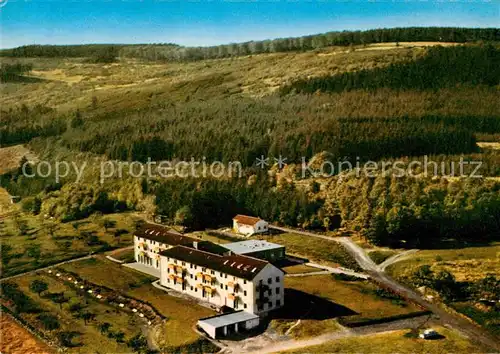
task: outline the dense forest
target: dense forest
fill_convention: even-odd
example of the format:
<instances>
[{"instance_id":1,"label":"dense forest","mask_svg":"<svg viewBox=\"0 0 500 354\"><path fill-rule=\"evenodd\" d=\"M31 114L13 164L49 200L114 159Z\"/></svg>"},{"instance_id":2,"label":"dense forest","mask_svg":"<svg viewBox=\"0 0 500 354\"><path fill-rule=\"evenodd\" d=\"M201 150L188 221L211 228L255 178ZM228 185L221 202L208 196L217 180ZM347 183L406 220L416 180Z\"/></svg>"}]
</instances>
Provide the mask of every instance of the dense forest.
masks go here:
<instances>
[{"instance_id":1,"label":"dense forest","mask_svg":"<svg viewBox=\"0 0 500 354\"><path fill-rule=\"evenodd\" d=\"M500 41L500 30L496 28L468 28L446 27L412 27L408 28L389 28L360 31L329 32L315 35L259 41L254 41L206 47L185 47L169 43L165 44L132 45L120 44L78 45L64 45L60 46L48 45L31 45L0 51L0 56L19 57L92 57L101 56L106 53L116 56L149 60L186 61L221 58L266 53L271 53L293 51L304 51L332 46L364 45L374 43L424 41L451 42Z\"/></svg>"},{"instance_id":2,"label":"dense forest","mask_svg":"<svg viewBox=\"0 0 500 354\"><path fill-rule=\"evenodd\" d=\"M256 215L270 221L285 225L321 231L332 230L341 227L359 231L372 242L379 245L426 248L438 246L447 240L467 242L484 242L500 239L500 182L479 179L465 179L454 181L427 178L361 177L352 172L330 179L322 189L313 179L305 186L284 178L270 178L267 173L247 170L244 178L215 179L210 178L136 179L128 179L103 185L71 183L61 185L51 184L34 196L22 199L23 208L36 214L41 213L53 216L63 221L70 221L86 217L95 212L109 213L127 210L144 210L148 194L154 196L155 210L169 221L192 229L200 229L227 225L236 213Z\"/></svg>"},{"instance_id":3,"label":"dense forest","mask_svg":"<svg viewBox=\"0 0 500 354\"><path fill-rule=\"evenodd\" d=\"M328 151L337 159L358 157L362 160L417 155L470 153L476 151L475 133L500 133L500 121L497 116L425 116L410 117L406 114L388 117L351 117L333 116L328 108L317 108L309 95L295 95L280 97L275 95L256 100L237 97L206 101L192 100L179 104L167 103L126 114L127 120L125 124L122 111L107 115L105 119L86 124L85 129L73 129L63 135L63 143L67 148L107 155L110 159L146 161L149 156L152 160L198 157L205 157L209 160L233 161L237 160L250 167L260 155L284 155L291 161L300 161L302 157L309 158L320 151ZM500 58L500 51L490 46L479 47L432 48L427 55L413 62L393 64L386 69L376 69L360 73L348 73L341 76L338 84L335 78L315 79L300 81L285 89L287 93L294 89L310 92L323 87L328 90L329 80L333 81L332 87L342 90L376 88L386 84L386 80L402 89L434 89L438 87L473 84L494 85L500 81L500 70L496 64ZM358 75L374 78L372 87L368 78L359 79ZM411 81L421 73L421 82ZM342 79L353 76L351 81ZM358 82L358 88L350 82Z\"/></svg>"},{"instance_id":4,"label":"dense forest","mask_svg":"<svg viewBox=\"0 0 500 354\"><path fill-rule=\"evenodd\" d=\"M113 53L115 57L119 55L119 50L127 46L132 46L134 45L116 44L89 44L87 45L29 45L8 49L0 50L0 56L7 57L23 58L30 57L66 58L76 58L93 57L105 54L106 53Z\"/></svg>"},{"instance_id":5,"label":"dense forest","mask_svg":"<svg viewBox=\"0 0 500 354\"><path fill-rule=\"evenodd\" d=\"M353 72L347 72L339 75L298 80L283 88L282 92L286 94L292 91L310 93L318 91L331 92L360 89L373 90L381 88L402 89L417 89L422 90L435 89L460 85L483 85L494 86L500 84L500 50L491 45L481 46L434 47L429 49L427 55L417 59L402 63L395 63L383 68Z\"/></svg>"},{"instance_id":6,"label":"dense forest","mask_svg":"<svg viewBox=\"0 0 500 354\"><path fill-rule=\"evenodd\" d=\"M61 110L41 104L23 104L2 108L0 131L3 146L24 143L48 152L48 156L72 156L76 160L92 157L126 161L173 160L240 161L243 166L243 178L111 179L102 185L95 175L79 184L67 178L57 183L54 178L26 178L18 170L0 176L0 184L12 194L21 196L23 209L36 214L47 214L64 221L80 219L96 212L108 213L126 210L142 210L163 215L171 222L194 229L227 225L236 213L256 215L280 224L323 231L343 227L359 231L375 244L429 248L446 239L485 241L500 238L500 183L494 180L417 177L356 176L348 173L317 181L304 179L299 170L302 158L318 162L322 156L332 161L388 161L422 159L424 154L443 165L460 159L483 161L482 175L500 176L500 158L497 152L479 149L477 141L498 140L500 125L497 86L500 82L499 49L487 44L422 49L405 60L334 76L298 80L279 90L260 96L242 95L244 80L232 82L233 76L211 62L206 64L208 72L155 87L156 92L126 87L119 101L108 91L92 91L69 109ZM497 29L432 29L401 29L333 33L296 39L256 42L248 46L239 45L197 49L189 57L173 56L174 60L241 55L260 52L314 49L326 45L344 45L407 40L478 41L498 40ZM112 61L116 55L162 60L160 53L184 53L188 48L166 46L95 46L87 51L77 46L71 54L65 54L65 46L51 48L52 56L89 57L83 63ZM282 172L262 170L254 165L262 155L272 158L283 155L289 165ZM26 47L13 56L45 56L44 47ZM140 104L128 106L129 99Z\"/></svg>"},{"instance_id":7,"label":"dense forest","mask_svg":"<svg viewBox=\"0 0 500 354\"><path fill-rule=\"evenodd\" d=\"M400 117L375 119L331 118L327 110L318 112L315 108L299 103L308 99L295 97L282 100L277 98L258 101L227 100L189 103L181 106L158 108L128 115L126 123L119 117L86 125L84 129L72 129L63 135L63 144L70 149L108 155L110 159L146 161L149 156L152 160L189 159L193 156L199 159L205 156L208 161L240 161L245 167L254 164L256 157L285 155L289 161L300 162L302 157L309 158L319 151L330 151L336 159L347 156L353 158L357 156L363 160L412 155L469 153L476 151L474 131L498 132L500 127L481 122L499 122L492 117L479 117L475 120L467 120L467 128L460 125L465 119L441 117L428 117L414 118ZM149 124L141 124L147 116ZM303 117L309 118L304 123Z\"/></svg>"}]
</instances>

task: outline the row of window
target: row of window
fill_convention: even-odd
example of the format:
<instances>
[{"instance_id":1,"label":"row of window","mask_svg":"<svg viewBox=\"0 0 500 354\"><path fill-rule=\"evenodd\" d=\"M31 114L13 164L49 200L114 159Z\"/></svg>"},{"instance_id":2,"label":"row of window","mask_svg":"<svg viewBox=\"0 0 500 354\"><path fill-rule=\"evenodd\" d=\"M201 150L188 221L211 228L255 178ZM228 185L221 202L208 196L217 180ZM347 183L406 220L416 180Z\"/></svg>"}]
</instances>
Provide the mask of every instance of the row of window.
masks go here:
<instances>
[{"instance_id":1,"label":"row of window","mask_svg":"<svg viewBox=\"0 0 500 354\"><path fill-rule=\"evenodd\" d=\"M263 304L259 304L257 308L258 310L259 311L271 309L273 306L272 300L268 302ZM281 305L281 300L279 299L275 301L275 307L280 307Z\"/></svg>"},{"instance_id":2,"label":"row of window","mask_svg":"<svg viewBox=\"0 0 500 354\"><path fill-rule=\"evenodd\" d=\"M213 297L217 294L214 292L209 293L204 290L202 290L203 292L202 296L208 298ZM195 292L196 293L198 292L198 288L197 287L189 286L190 290ZM234 308L237 309L238 309L239 303L240 302L236 300L234 303ZM183 285L182 290L184 291L186 290L186 286L183 282ZM247 308L247 304L243 302L243 306L245 310ZM167 283L171 283L171 279L167 279ZM172 283L176 284L176 282L174 280ZM243 295L246 295L246 291L244 292L245 294Z\"/></svg>"},{"instance_id":3,"label":"row of window","mask_svg":"<svg viewBox=\"0 0 500 354\"><path fill-rule=\"evenodd\" d=\"M207 267L202 267L195 264L189 263L189 268L191 269L198 270L198 267L202 269L200 270L207 273L209 271L211 275L215 275L217 273L213 270L205 268ZM179 264L183 266L186 266L186 262L182 261L178 261L177 259L171 259L167 256L167 262L173 261L174 264ZM221 272L219 272L219 276L222 277L226 279L228 278L228 274ZM236 281L238 278L234 276L232 276L233 281ZM243 280L243 284L247 284L247 280Z\"/></svg>"}]
</instances>

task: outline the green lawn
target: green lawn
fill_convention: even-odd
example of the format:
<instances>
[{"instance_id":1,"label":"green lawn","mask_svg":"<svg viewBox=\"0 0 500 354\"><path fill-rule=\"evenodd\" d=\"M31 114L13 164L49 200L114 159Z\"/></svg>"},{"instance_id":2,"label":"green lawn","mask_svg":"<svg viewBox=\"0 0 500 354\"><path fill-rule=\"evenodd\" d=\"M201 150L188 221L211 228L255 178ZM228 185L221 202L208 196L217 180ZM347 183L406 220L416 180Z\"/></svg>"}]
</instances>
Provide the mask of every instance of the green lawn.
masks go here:
<instances>
[{"instance_id":1,"label":"green lawn","mask_svg":"<svg viewBox=\"0 0 500 354\"><path fill-rule=\"evenodd\" d=\"M320 271L322 270L314 267L311 267L304 264L297 264L299 265L295 265L284 267L281 269L288 274L311 273Z\"/></svg>"},{"instance_id":2,"label":"green lawn","mask_svg":"<svg viewBox=\"0 0 500 354\"><path fill-rule=\"evenodd\" d=\"M350 281L338 280L330 275L313 275L305 277L285 277L285 288L291 289L312 295L317 298L307 298L307 300L317 306L321 303L327 313L326 306L328 306L329 318L336 318L343 324L347 325L403 315L411 313L420 312L421 309L396 297L393 297L383 292L374 284L366 280ZM285 302L294 301L290 296ZM325 300L331 303L322 302Z\"/></svg>"},{"instance_id":3,"label":"green lawn","mask_svg":"<svg viewBox=\"0 0 500 354\"><path fill-rule=\"evenodd\" d=\"M82 346L70 349L71 352L90 353L102 353L104 348L107 353L122 353L130 350L125 343L119 343L115 340L100 332L97 326L101 323L107 322L111 324L111 331L115 332L122 331L125 335L125 341L129 339L140 332L140 328L142 324L137 317L117 310L110 306L88 298L78 294L73 290L54 279L46 275L31 275L17 278L15 282L25 294L29 296L45 311L57 317L61 325L60 329L46 332L51 337L56 338L58 332L65 331L78 331L81 335L75 338L74 342L81 342ZM85 310L96 315L96 318L86 324L83 319L77 318L69 311L69 306L77 303L81 304ZM48 290L40 296L32 292L29 288L31 282L36 279L41 280L48 284ZM49 293L64 292L65 297L69 299L68 303L62 305L62 307L50 300ZM36 318L37 314L23 314L22 317L30 323L43 330L41 324Z\"/></svg>"},{"instance_id":4,"label":"green lawn","mask_svg":"<svg viewBox=\"0 0 500 354\"><path fill-rule=\"evenodd\" d=\"M135 271L108 260L102 256L98 256L93 258L71 263L65 264L61 266L63 270L77 274L84 279L95 284L103 286L125 293L132 289L140 287L145 284L149 284L157 278Z\"/></svg>"},{"instance_id":5,"label":"green lawn","mask_svg":"<svg viewBox=\"0 0 500 354\"><path fill-rule=\"evenodd\" d=\"M407 258L392 265L387 268L387 272L395 277L402 277L410 275L419 267L423 265L431 265L433 270L439 271L445 269L454 274L455 278L459 281L472 281L482 279L486 274L491 273L496 274L500 268L500 243L496 242L488 246L449 249L421 250Z\"/></svg>"},{"instance_id":6,"label":"green lawn","mask_svg":"<svg viewBox=\"0 0 500 354\"><path fill-rule=\"evenodd\" d=\"M119 265L100 256L93 259L71 263L61 266L64 270L76 273L85 280L119 291L126 295L149 303L167 318L166 324L157 330L156 337L159 345L169 351L181 347L188 351L201 352L211 352L217 349L197 335L192 328L196 325L197 319L216 314L211 310L201 306L192 301L168 295L167 293L152 286L151 283L155 278Z\"/></svg>"},{"instance_id":7,"label":"green lawn","mask_svg":"<svg viewBox=\"0 0 500 354\"><path fill-rule=\"evenodd\" d=\"M284 233L282 234L266 236L262 235L256 236L256 238L279 244L286 246L286 252L292 254L308 258L309 260L324 263L328 265L335 266L339 265L357 271L361 271L361 269L357 263L347 251L343 247L343 246L334 241L320 240L316 238L292 233Z\"/></svg>"},{"instance_id":8,"label":"green lawn","mask_svg":"<svg viewBox=\"0 0 500 354\"><path fill-rule=\"evenodd\" d=\"M368 253L369 257L373 260L375 264L380 264L384 262L384 261L397 253L396 251L388 250L375 250Z\"/></svg>"},{"instance_id":9,"label":"green lawn","mask_svg":"<svg viewBox=\"0 0 500 354\"><path fill-rule=\"evenodd\" d=\"M376 334L367 336L347 338L331 341L320 345L308 347L286 352L287 353L362 353L371 354L375 353L380 354L406 353L410 354L417 353L436 354L459 353L482 353L486 352L484 349L474 344L454 331L443 327L438 326L434 328L445 338L433 340L425 340L414 338L409 338L405 336L411 330L401 330L388 333Z\"/></svg>"},{"instance_id":10,"label":"green lawn","mask_svg":"<svg viewBox=\"0 0 500 354\"><path fill-rule=\"evenodd\" d=\"M64 260L86 255L103 249L107 247L123 247L131 245L134 227L133 220L129 213L107 215L103 217L112 220L117 224L106 231L99 223L99 218L91 218L69 223L55 223L40 216L21 214L18 218L9 217L0 224L0 241L3 247L2 252L2 276L7 276L36 269L48 265L60 262ZM91 242L82 235L96 235L96 242ZM119 232L120 236L115 236L115 232ZM20 226L25 230L21 232Z\"/></svg>"}]
</instances>

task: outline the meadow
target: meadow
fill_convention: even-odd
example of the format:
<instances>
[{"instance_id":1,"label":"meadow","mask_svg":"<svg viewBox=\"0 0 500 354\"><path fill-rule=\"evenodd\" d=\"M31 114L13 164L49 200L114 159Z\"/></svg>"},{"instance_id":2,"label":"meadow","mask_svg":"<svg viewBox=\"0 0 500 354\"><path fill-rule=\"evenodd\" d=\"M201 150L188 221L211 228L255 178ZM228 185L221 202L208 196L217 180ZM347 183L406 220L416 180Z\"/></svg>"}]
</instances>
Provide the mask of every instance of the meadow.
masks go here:
<instances>
[{"instance_id":1,"label":"meadow","mask_svg":"<svg viewBox=\"0 0 500 354\"><path fill-rule=\"evenodd\" d=\"M73 258L82 257L93 253L131 245L133 231L135 231L134 218L128 213L108 215L104 217L96 215L73 223L59 223L52 219L42 216L34 216L28 213L20 213L15 216L0 221L0 239L2 243L2 276L4 277L32 270ZM105 222L111 224L104 227Z\"/></svg>"},{"instance_id":2,"label":"meadow","mask_svg":"<svg viewBox=\"0 0 500 354\"><path fill-rule=\"evenodd\" d=\"M60 267L66 271L74 273L91 282L111 289L150 304L160 313L167 318L166 322L155 328L153 335L158 346L168 351L183 350L205 352L214 350L213 345L200 337L192 330L198 319L215 314L212 310L201 306L190 300L169 295L151 285L153 278L114 263L102 257L90 260L86 260L64 265Z\"/></svg>"},{"instance_id":3,"label":"meadow","mask_svg":"<svg viewBox=\"0 0 500 354\"><path fill-rule=\"evenodd\" d=\"M423 353L436 354L445 353L482 352L483 349L453 330L439 326L435 326L434 329L444 337L443 339L431 340L427 341L406 336L411 333L411 329L394 331L390 332L359 337L340 339L320 345L314 346L288 351L285 353L344 353L348 352L365 353L373 353L390 354L395 352L402 353Z\"/></svg>"}]
</instances>

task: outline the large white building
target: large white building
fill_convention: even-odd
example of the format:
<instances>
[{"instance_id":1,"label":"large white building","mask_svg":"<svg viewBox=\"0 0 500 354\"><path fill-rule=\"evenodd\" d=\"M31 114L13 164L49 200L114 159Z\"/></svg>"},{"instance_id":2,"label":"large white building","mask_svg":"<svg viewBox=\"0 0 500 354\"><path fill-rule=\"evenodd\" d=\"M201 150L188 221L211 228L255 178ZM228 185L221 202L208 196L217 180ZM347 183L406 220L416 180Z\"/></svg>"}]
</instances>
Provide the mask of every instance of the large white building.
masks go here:
<instances>
[{"instance_id":1,"label":"large white building","mask_svg":"<svg viewBox=\"0 0 500 354\"><path fill-rule=\"evenodd\" d=\"M160 284L164 286L206 301L220 307L225 306L238 310L242 310L256 314L261 314L280 307L284 305L283 271L266 261L251 257L235 254L230 251L220 254L212 253L197 249L196 243L193 247L177 246L161 252L160 279Z\"/></svg>"},{"instance_id":2,"label":"large white building","mask_svg":"<svg viewBox=\"0 0 500 354\"><path fill-rule=\"evenodd\" d=\"M199 326L212 336L251 328L258 324L258 317L263 315L284 305L284 272L265 259L278 259L284 256L285 250L282 246L262 241L245 241L228 244L228 247L184 236L156 225L147 224L135 233L134 238L135 261L159 271L160 285L189 295L207 302L219 308L229 307L241 313L199 320Z\"/></svg>"},{"instance_id":3,"label":"large white building","mask_svg":"<svg viewBox=\"0 0 500 354\"><path fill-rule=\"evenodd\" d=\"M244 215L238 215L233 218L233 229L235 232L249 236L258 233L263 233L268 231L268 223L264 220L257 217L253 217Z\"/></svg>"}]
</instances>

